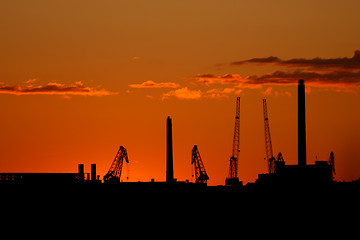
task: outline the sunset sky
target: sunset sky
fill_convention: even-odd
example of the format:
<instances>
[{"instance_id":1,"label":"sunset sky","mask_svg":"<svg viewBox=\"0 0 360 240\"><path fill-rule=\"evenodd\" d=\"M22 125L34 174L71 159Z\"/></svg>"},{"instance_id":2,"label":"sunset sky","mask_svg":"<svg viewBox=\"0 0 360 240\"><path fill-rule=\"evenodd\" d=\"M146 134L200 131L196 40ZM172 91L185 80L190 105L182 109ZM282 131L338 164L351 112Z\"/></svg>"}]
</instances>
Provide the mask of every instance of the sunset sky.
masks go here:
<instances>
[{"instance_id":1,"label":"sunset sky","mask_svg":"<svg viewBox=\"0 0 360 240\"><path fill-rule=\"evenodd\" d=\"M0 4L0 128L0 172L77 172L77 163L85 163L85 172L90 172L90 163L96 163L101 179L107 172L121 144L128 150L130 164L123 169L122 179L132 181L165 181L166 119L168 115L173 119L174 177L181 181L192 180L191 151L193 145L197 145L209 177L208 185L223 184L228 173L233 137L236 96L241 96L239 177L244 183L256 180L257 174L266 172L262 97L267 99L270 128L274 153L281 152L287 164L297 164L297 81L304 78L306 87L307 161L311 165L316 160L328 160L331 150L335 156L336 180L350 181L360 177L360 30L360 0L293 0L253 1L231 0L60 0L2 0Z\"/></svg>"}]
</instances>

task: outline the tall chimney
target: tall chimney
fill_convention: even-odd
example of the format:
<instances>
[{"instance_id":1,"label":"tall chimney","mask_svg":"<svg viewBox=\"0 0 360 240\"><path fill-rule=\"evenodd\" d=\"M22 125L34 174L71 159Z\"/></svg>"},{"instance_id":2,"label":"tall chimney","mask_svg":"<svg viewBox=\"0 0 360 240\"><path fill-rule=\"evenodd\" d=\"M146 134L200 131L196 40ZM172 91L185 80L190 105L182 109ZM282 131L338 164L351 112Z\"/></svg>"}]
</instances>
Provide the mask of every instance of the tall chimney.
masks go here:
<instances>
[{"instance_id":1,"label":"tall chimney","mask_svg":"<svg viewBox=\"0 0 360 240\"><path fill-rule=\"evenodd\" d=\"M91 181L96 181L96 164L91 164Z\"/></svg>"},{"instance_id":2,"label":"tall chimney","mask_svg":"<svg viewBox=\"0 0 360 240\"><path fill-rule=\"evenodd\" d=\"M167 120L167 149L166 168L166 181L167 183L171 183L174 181L173 170L173 153L172 134L172 121L170 117L168 117Z\"/></svg>"},{"instance_id":3,"label":"tall chimney","mask_svg":"<svg viewBox=\"0 0 360 240\"><path fill-rule=\"evenodd\" d=\"M302 80L299 80L298 91L298 165L301 166L306 166L306 130L305 109L305 91L304 80L300 79Z\"/></svg>"}]
</instances>

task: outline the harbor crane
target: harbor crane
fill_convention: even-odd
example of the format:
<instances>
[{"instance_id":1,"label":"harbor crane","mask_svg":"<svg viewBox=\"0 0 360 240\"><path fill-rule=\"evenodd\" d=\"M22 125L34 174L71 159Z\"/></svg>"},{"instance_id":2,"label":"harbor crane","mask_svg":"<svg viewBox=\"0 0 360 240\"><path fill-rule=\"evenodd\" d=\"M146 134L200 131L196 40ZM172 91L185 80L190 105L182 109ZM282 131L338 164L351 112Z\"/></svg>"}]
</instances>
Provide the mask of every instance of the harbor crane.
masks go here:
<instances>
[{"instance_id":1,"label":"harbor crane","mask_svg":"<svg viewBox=\"0 0 360 240\"><path fill-rule=\"evenodd\" d=\"M191 164L193 164L195 169L195 182L198 183L207 183L207 181L209 178L206 172L204 165L197 147L197 145L194 145L192 152Z\"/></svg>"},{"instance_id":2,"label":"harbor crane","mask_svg":"<svg viewBox=\"0 0 360 240\"><path fill-rule=\"evenodd\" d=\"M268 116L266 99L263 99L263 108L264 120L265 138L266 159L268 166L268 170L270 174L275 172L275 159L273 155L272 143L271 139L269 123Z\"/></svg>"},{"instance_id":3,"label":"harbor crane","mask_svg":"<svg viewBox=\"0 0 360 240\"><path fill-rule=\"evenodd\" d=\"M129 163L127 152L127 150L122 146L121 145L117 153L113 162L110 167L109 171L107 173L104 177L104 182L120 182L120 180L123 164L123 163L125 159L126 163Z\"/></svg>"},{"instance_id":4,"label":"harbor crane","mask_svg":"<svg viewBox=\"0 0 360 240\"><path fill-rule=\"evenodd\" d=\"M230 158L230 162L229 175L227 179L226 177L225 184L226 185L234 185L239 184L238 171L238 161L239 155L240 149L239 151L240 133L240 97L237 97L236 102L236 106L235 125L234 129L233 146L233 150L232 155Z\"/></svg>"}]
</instances>

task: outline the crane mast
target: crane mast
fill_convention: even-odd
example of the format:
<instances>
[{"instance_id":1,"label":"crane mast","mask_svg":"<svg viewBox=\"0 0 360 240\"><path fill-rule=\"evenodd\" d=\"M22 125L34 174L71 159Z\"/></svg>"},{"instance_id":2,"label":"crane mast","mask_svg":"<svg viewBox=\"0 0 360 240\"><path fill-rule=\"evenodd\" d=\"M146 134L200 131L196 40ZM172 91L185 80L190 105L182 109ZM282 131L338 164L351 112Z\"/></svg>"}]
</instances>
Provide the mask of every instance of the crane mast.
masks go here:
<instances>
[{"instance_id":1,"label":"crane mast","mask_svg":"<svg viewBox=\"0 0 360 240\"><path fill-rule=\"evenodd\" d=\"M127 152L127 150L122 146L121 145L110 168L106 175L104 177L104 182L120 182L121 173L124 160L127 162L125 163L129 163Z\"/></svg>"},{"instance_id":2,"label":"crane mast","mask_svg":"<svg viewBox=\"0 0 360 240\"><path fill-rule=\"evenodd\" d=\"M207 183L207 181L209 178L207 174L203 163L199 152L196 144L193 148L192 151L192 155L191 164L193 164L195 169L195 182L198 183Z\"/></svg>"},{"instance_id":3,"label":"crane mast","mask_svg":"<svg viewBox=\"0 0 360 240\"><path fill-rule=\"evenodd\" d=\"M270 131L268 116L266 99L263 99L263 108L264 120L265 138L266 159L266 160L268 164L268 169L269 173L274 173L275 171L275 159L273 155L272 144L271 138Z\"/></svg>"},{"instance_id":4,"label":"crane mast","mask_svg":"<svg viewBox=\"0 0 360 240\"><path fill-rule=\"evenodd\" d=\"M234 131L233 144L233 148L232 155L230 158L230 162L229 175L227 179L226 177L225 183L226 185L230 185L234 184L239 183L238 172L238 161L239 155L240 129L240 97L237 97L236 102L236 107L235 124Z\"/></svg>"}]
</instances>

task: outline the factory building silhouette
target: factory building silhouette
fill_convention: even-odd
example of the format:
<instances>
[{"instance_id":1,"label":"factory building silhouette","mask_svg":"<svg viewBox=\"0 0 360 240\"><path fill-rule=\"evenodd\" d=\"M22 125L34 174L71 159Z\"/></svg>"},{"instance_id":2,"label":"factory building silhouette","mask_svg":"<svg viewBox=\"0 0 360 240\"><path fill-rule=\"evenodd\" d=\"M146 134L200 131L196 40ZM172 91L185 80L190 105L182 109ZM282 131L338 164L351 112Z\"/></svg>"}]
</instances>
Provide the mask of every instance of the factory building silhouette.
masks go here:
<instances>
[{"instance_id":1,"label":"factory building silhouette","mask_svg":"<svg viewBox=\"0 0 360 240\"><path fill-rule=\"evenodd\" d=\"M243 186L237 175L239 145L238 145L240 122L240 98L237 98L233 147L233 155L230 159L230 170L229 177L226 178L226 185L222 186L207 186L207 180L212 176L208 176L205 170L206 162L202 161L197 145L194 145L191 162L195 167L195 182L183 181L178 181L174 176L172 129L173 128L172 119L167 116L166 123L166 182L159 182L152 180L149 182L120 182L123 163L128 164L129 160L126 149L121 145L108 172L101 181L100 176L96 174L96 164L91 164L91 173L85 173L83 164L78 164L78 173L0 173L0 190L2 185L24 185L28 184L39 185L61 185L92 186L115 187L121 191L163 191L198 192L225 192L234 191L245 192L250 189L263 189L267 187L278 186L295 186L330 185L334 183L333 179L334 167L334 154L331 153L331 161L317 161L313 164L307 164L306 157L306 133L305 100L305 89L304 80L299 80L298 89L298 165L287 165L282 157L280 152L276 160L272 155L268 159L270 162L269 173L258 175L258 179L253 183L249 183ZM266 105L266 101L263 101L264 105L265 135L266 142L271 142Z\"/></svg>"},{"instance_id":2,"label":"factory building silhouette","mask_svg":"<svg viewBox=\"0 0 360 240\"><path fill-rule=\"evenodd\" d=\"M314 165L307 164L306 155L306 126L305 93L305 89L304 80L300 79L298 86L298 165L286 165L282 157L275 162L275 168L274 173L264 174L260 174L255 183L268 184L299 185L302 184L322 184L331 183L333 180L333 162L332 164L327 161L315 161Z\"/></svg>"}]
</instances>

